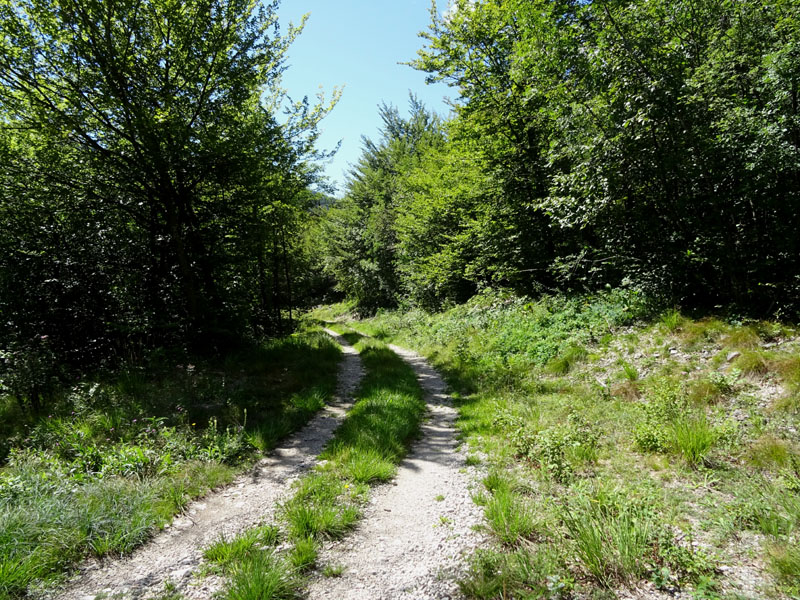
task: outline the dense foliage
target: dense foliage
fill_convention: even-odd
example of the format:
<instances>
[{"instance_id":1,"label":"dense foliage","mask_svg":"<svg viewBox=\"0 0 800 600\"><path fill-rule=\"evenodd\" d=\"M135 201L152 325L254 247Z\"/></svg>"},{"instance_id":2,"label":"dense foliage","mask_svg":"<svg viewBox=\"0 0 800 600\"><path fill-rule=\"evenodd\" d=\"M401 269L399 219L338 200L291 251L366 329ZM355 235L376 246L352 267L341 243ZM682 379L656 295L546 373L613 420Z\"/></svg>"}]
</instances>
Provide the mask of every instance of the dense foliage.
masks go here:
<instances>
[{"instance_id":1,"label":"dense foliage","mask_svg":"<svg viewBox=\"0 0 800 600\"><path fill-rule=\"evenodd\" d=\"M285 52L302 27L293 27L283 36L277 26L277 2L263 4L252 0L131 1L4 0L0 5L0 225L0 344L7 373L5 385L36 407L46 395L54 364L90 365L156 345L187 344L192 347L218 347L245 334L275 333L283 328L282 320L304 289L302 238L315 197L308 187L318 179L314 146L317 124L331 104L291 103L279 87ZM279 123L275 114L285 107L290 115Z\"/></svg>"},{"instance_id":2,"label":"dense foliage","mask_svg":"<svg viewBox=\"0 0 800 600\"><path fill-rule=\"evenodd\" d=\"M800 12L797 3L780 0L756 1L650 0L646 2L547 0L455 0L443 17L434 8L426 45L413 65L458 89L453 119L430 130L439 132L436 143L413 147L414 161L376 161L398 134L388 126L380 143L369 145L331 225L350 245L328 247L339 286L367 310L404 301L435 308L448 301L462 301L480 287L502 285L523 291L598 289L606 285L632 287L671 303L705 307L725 304L756 314L797 314L800 286L798 193L800 189L800 121L798 111ZM363 198L373 198L381 218L364 218ZM342 261L359 266L342 275Z\"/></svg>"}]
</instances>

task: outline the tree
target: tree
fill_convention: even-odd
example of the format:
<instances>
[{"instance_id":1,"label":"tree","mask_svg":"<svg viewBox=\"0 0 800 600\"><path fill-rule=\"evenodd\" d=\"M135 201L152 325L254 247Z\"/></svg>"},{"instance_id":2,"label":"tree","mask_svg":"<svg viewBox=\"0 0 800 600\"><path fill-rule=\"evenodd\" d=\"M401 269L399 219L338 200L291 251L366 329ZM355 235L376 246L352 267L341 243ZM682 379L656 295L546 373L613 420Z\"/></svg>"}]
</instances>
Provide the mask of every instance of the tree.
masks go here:
<instances>
[{"instance_id":1,"label":"tree","mask_svg":"<svg viewBox=\"0 0 800 600\"><path fill-rule=\"evenodd\" d=\"M328 212L326 234L327 270L335 276L341 290L356 300L361 310L369 312L381 307L395 307L402 294L397 262L397 236L396 223L398 207L401 201L403 180L427 149L441 143L443 135L438 117L430 112L412 95L410 99L410 117L404 120L395 107L384 105L380 106L380 115L383 122L382 136L378 143L363 137L364 149L361 159L351 172L345 197Z\"/></svg>"},{"instance_id":2,"label":"tree","mask_svg":"<svg viewBox=\"0 0 800 600\"><path fill-rule=\"evenodd\" d=\"M303 24L281 35L277 23L277 2L262 4L254 0L111 0L4 0L0 5L0 127L5 155L0 172L0 214L8 226L23 221L3 250L0 307L9 316L3 335L28 339L43 333L65 348L112 342L113 338L158 340L203 339L226 330L239 331L260 313L252 305L253 281L287 279L277 311L287 303L289 239L298 220L280 206L294 206L317 172L305 162L315 157L316 125L336 101L287 103L279 84L286 51ZM281 126L273 112L286 105L293 115ZM255 257L245 252L256 242L261 250ZM38 295L47 306L27 306ZM255 266L269 252L272 263ZM63 326L66 313L77 327Z\"/></svg>"}]
</instances>

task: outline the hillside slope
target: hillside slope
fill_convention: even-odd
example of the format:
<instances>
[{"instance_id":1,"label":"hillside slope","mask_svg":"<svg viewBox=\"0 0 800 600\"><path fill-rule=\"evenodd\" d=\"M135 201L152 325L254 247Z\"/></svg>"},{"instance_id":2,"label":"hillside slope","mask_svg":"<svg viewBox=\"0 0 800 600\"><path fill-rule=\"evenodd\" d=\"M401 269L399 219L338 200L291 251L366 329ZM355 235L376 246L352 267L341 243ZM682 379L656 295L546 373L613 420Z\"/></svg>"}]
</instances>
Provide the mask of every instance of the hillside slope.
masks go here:
<instances>
[{"instance_id":1,"label":"hillside slope","mask_svg":"<svg viewBox=\"0 0 800 600\"><path fill-rule=\"evenodd\" d=\"M471 575L461 584L471 598L602 597L786 598L800 593L800 551L797 544L800 521L800 453L797 440L800 406L800 340L796 328L779 323L687 318L675 310L652 316L637 296L615 292L580 300L548 296L536 302L498 294L480 296L465 305L434 315L418 311L385 313L353 325L380 338L403 344L424 353L445 373L459 400L461 432L478 460L486 460L490 473L476 501L484 506L485 523L497 541L474 555ZM340 305L316 311L321 318L346 318L347 306Z\"/></svg>"}]
</instances>

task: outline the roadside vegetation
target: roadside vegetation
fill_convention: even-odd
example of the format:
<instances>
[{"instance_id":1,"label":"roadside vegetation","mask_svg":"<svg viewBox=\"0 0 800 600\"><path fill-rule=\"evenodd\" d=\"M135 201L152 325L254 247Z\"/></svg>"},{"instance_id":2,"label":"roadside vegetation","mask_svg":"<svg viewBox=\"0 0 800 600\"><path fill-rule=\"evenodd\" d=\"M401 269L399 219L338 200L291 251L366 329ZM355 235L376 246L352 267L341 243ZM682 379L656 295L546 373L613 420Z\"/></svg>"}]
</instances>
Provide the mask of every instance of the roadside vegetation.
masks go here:
<instances>
[{"instance_id":1,"label":"roadside vegetation","mask_svg":"<svg viewBox=\"0 0 800 600\"><path fill-rule=\"evenodd\" d=\"M16 598L57 581L72 564L88 556L104 556L128 553L181 513L192 499L226 483L287 434L303 425L334 393L340 351L334 341L318 330L310 330L233 353L223 360L196 360L155 353L146 362L85 380L54 395L47 414L35 415L23 411L11 395L0 396L0 447L4 461L0 469L0 598Z\"/></svg>"},{"instance_id":2,"label":"roadside vegetation","mask_svg":"<svg viewBox=\"0 0 800 600\"><path fill-rule=\"evenodd\" d=\"M356 394L354 404L322 454L318 466L295 485L292 496L279 508L277 525L265 526L246 531L232 540L222 540L205 551L206 560L229 578L222 596L231 600L279 600L297 597L304 584L304 574L316 567L319 548L323 541L342 538L355 525L368 498L370 485L391 480L411 441L418 433L425 407L422 393L413 370L380 341L363 337L342 326L333 326L359 350L366 373ZM342 575L341 565L321 565L321 571L328 576Z\"/></svg>"},{"instance_id":3,"label":"roadside vegetation","mask_svg":"<svg viewBox=\"0 0 800 600\"><path fill-rule=\"evenodd\" d=\"M485 508L485 523L496 543L477 552L461 588L470 598L611 598L630 589L649 597L727 598L793 597L800 593L800 572L797 551L800 528L800 453L796 435L800 424L800 340L796 327L779 323L710 317L693 318L676 310L656 311L637 294L617 291L581 297L546 296L534 301L503 293L483 293L467 303L435 315L417 310L382 313L353 325L360 331L421 351L446 375L459 405L461 434L474 455L485 461L489 473L474 500ZM347 319L352 305L342 304L317 310L318 318Z\"/></svg>"}]
</instances>

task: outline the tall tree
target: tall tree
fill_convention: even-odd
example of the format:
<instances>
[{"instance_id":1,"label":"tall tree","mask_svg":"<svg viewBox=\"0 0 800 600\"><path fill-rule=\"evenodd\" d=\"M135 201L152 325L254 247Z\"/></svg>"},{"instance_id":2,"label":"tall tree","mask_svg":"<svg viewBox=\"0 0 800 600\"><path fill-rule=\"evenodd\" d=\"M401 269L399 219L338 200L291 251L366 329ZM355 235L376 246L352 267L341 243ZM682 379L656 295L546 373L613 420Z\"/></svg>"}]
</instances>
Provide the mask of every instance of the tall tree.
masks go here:
<instances>
[{"instance_id":1,"label":"tall tree","mask_svg":"<svg viewBox=\"0 0 800 600\"><path fill-rule=\"evenodd\" d=\"M88 291L100 288L95 297L101 306L86 310L80 321L96 321L106 337L132 329L143 335L170 331L182 337L237 326L253 312L240 291L252 258L243 251L272 221L268 208L274 201L293 202L287 191L301 189L315 178L303 161L310 156L318 122L333 104L288 103L293 116L282 126L273 113L286 103L279 84L287 49L303 25L279 34L276 2L264 4L255 0L3 0L0 4L0 122L7 159L0 168L2 213L11 223L23 213L34 216L2 259L6 277L1 281L0 302L5 313L15 315L11 328L27 338L34 333L57 333L65 344L70 335L49 317L49 329L13 295L15 286L27 297L46 287L64 310L80 315ZM29 270L42 273L39 283L22 281ZM238 227L242 213L253 219L248 229ZM63 276L67 265L78 277L71 283ZM280 260L269 272L286 271ZM274 255L288 255L280 245ZM275 234L285 240L287 229Z\"/></svg>"}]
</instances>

